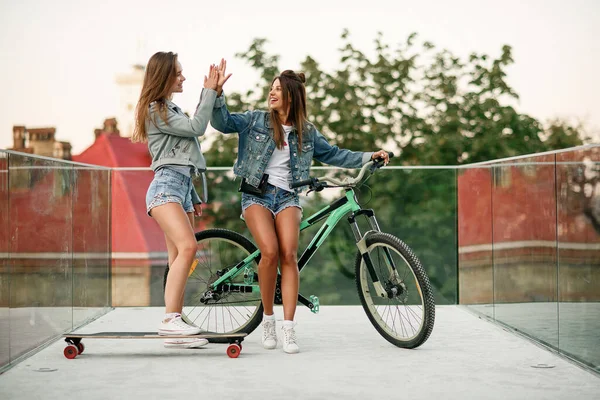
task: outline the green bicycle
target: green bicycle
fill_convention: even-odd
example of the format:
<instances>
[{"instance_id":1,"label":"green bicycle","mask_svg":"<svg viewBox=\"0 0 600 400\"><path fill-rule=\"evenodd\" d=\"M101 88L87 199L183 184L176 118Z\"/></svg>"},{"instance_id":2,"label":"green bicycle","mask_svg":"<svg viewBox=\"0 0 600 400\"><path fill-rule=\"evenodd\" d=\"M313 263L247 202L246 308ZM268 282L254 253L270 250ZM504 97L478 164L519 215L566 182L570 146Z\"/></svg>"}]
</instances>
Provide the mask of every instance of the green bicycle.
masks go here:
<instances>
[{"instance_id":1,"label":"green bicycle","mask_svg":"<svg viewBox=\"0 0 600 400\"><path fill-rule=\"evenodd\" d=\"M365 164L356 177L343 180L327 177L320 180L313 178L296 183L295 187L308 185L311 190L318 191L328 187L344 188L345 195L302 221L300 232L327 218L299 258L298 267L300 271L307 266L312 256L326 240L333 229L347 214L356 242L355 279L361 303L369 319L377 331L387 340L398 347L415 348L423 344L431 334L434 325L435 313L434 299L428 276L414 253L403 241L392 235L381 232L373 210L361 208L354 191L384 164L380 159ZM258 282L257 266L260 259L260 252L254 244L244 236L234 231L222 229L210 229L196 233L198 248L195 261L191 268L185 290L183 315L186 321L199 327L204 331L219 333L251 333L262 321L263 311ZM299 293L298 301L316 313L320 306L318 298L314 295L307 298ZM361 234L356 218L360 216L367 218L370 229ZM282 304L279 275L277 280L275 304ZM167 265L164 276L165 284L169 268Z\"/></svg>"}]
</instances>

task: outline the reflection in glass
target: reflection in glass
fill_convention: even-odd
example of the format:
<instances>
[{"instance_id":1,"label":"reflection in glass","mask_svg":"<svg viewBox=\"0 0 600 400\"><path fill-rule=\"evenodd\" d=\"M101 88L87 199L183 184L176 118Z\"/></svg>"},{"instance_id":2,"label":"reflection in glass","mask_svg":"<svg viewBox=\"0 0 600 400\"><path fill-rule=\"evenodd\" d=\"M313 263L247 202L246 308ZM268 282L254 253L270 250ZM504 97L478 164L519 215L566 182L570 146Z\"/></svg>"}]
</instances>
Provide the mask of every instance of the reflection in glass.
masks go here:
<instances>
[{"instance_id":1,"label":"reflection in glass","mask_svg":"<svg viewBox=\"0 0 600 400\"><path fill-rule=\"evenodd\" d=\"M494 167L494 181L492 198L493 206L494 281L495 319L506 324L551 346L558 347L557 279L556 274L557 251L556 238L555 155L547 155L519 160Z\"/></svg>"},{"instance_id":2,"label":"reflection in glass","mask_svg":"<svg viewBox=\"0 0 600 400\"><path fill-rule=\"evenodd\" d=\"M73 170L73 182L72 189L74 198L73 209L73 325L78 326L96 316L106 308L110 306L110 271L111 265L110 244L110 169L97 169L80 166L75 166Z\"/></svg>"},{"instance_id":3,"label":"reflection in glass","mask_svg":"<svg viewBox=\"0 0 600 400\"><path fill-rule=\"evenodd\" d=\"M10 321L9 317L10 283L10 263L9 254L10 250L9 223L9 217L10 215L8 205L9 198L8 181L8 176L9 154L0 151L0 367L7 364L10 360Z\"/></svg>"},{"instance_id":4,"label":"reflection in glass","mask_svg":"<svg viewBox=\"0 0 600 400\"><path fill-rule=\"evenodd\" d=\"M492 169L488 167L459 170L457 187L458 209L458 248L459 270L459 304L466 304L481 313L493 318L494 314L493 281L493 263L492 250L493 246L492 229Z\"/></svg>"},{"instance_id":5,"label":"reflection in glass","mask_svg":"<svg viewBox=\"0 0 600 400\"><path fill-rule=\"evenodd\" d=\"M559 241L558 273L559 281L559 343L560 351L600 371L600 280L600 149L594 148L582 151L564 153L557 155L557 182Z\"/></svg>"},{"instance_id":6,"label":"reflection in glass","mask_svg":"<svg viewBox=\"0 0 600 400\"><path fill-rule=\"evenodd\" d=\"M72 167L60 162L11 153L10 157L9 180L9 198L10 222L8 232L11 239L10 259L11 263L10 310L10 343L12 360L60 333L72 328L72 208L73 204L72 179Z\"/></svg>"}]
</instances>

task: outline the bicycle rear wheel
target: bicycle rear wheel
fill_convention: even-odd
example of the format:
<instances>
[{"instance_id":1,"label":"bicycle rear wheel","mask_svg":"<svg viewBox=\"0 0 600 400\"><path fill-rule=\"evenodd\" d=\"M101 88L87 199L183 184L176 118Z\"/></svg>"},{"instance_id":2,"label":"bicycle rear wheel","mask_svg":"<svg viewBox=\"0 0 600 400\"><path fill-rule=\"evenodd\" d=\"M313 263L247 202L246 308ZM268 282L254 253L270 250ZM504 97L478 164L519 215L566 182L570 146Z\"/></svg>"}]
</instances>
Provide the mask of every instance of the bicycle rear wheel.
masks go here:
<instances>
[{"instance_id":1,"label":"bicycle rear wheel","mask_svg":"<svg viewBox=\"0 0 600 400\"><path fill-rule=\"evenodd\" d=\"M361 303L369 319L377 331L387 340L398 347L409 348L415 348L423 344L431 334L434 325L435 313L435 304L429 280L419 261L410 248L398 238L385 233L371 233L366 238L366 246L375 271L383 288L386 293L384 297L380 296L377 291L362 255L358 251L355 268L357 286Z\"/></svg>"},{"instance_id":2,"label":"bicycle rear wheel","mask_svg":"<svg viewBox=\"0 0 600 400\"><path fill-rule=\"evenodd\" d=\"M216 298L206 301L206 291L211 290L210 285L226 272L256 250L256 246L245 237L233 231L222 229L211 229L196 233L198 248L196 255L197 264L193 267L186 283L182 316L186 322L196 325L206 332L223 333L245 333L249 334L258 326L262 319L263 308L259 292L240 293L231 291L219 293L215 292ZM244 285L244 270L226 283ZM169 269L168 265L164 275L163 290L166 283ZM256 271L258 259L253 265L253 272Z\"/></svg>"}]
</instances>

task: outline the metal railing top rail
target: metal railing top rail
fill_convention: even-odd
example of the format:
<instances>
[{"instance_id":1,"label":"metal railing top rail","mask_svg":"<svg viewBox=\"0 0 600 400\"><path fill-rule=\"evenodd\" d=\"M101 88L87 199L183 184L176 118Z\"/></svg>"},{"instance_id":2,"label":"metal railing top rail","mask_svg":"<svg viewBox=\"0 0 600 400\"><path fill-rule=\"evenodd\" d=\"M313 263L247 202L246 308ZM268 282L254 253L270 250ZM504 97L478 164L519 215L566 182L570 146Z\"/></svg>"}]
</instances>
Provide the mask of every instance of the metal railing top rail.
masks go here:
<instances>
[{"instance_id":1,"label":"metal railing top rail","mask_svg":"<svg viewBox=\"0 0 600 400\"><path fill-rule=\"evenodd\" d=\"M476 164L460 165L455 165L411 166L397 166L387 165L384 169L399 170L453 170L476 169L488 169L515 166L529 166L560 165L581 165L583 161L567 161L563 162L536 162L514 163L506 163L490 165L480 165ZM112 171L121 171L125 172L130 171L151 171L150 167L114 167ZM346 168L342 168L333 166L313 166L311 170L343 170ZM233 167L207 167L207 171L219 171L232 172ZM600 161L592 163L596 164L596 163L600 164Z\"/></svg>"},{"instance_id":2,"label":"metal railing top rail","mask_svg":"<svg viewBox=\"0 0 600 400\"><path fill-rule=\"evenodd\" d=\"M74 166L78 166L95 169L104 170L110 170L113 168L97 165L65 160L51 157L43 156L27 153L20 152L11 150L0 149L0 153L12 154L16 156L26 157L30 158L43 160L46 161L50 161L56 163L62 163Z\"/></svg>"},{"instance_id":3,"label":"metal railing top rail","mask_svg":"<svg viewBox=\"0 0 600 400\"><path fill-rule=\"evenodd\" d=\"M547 155L551 155L592 149L593 148L600 148L600 144L589 144L587 145L577 146L558 150L554 150L545 152L528 154L487 161L462 165L461 167L477 167L485 165L500 163L504 163L504 162L543 156ZM522 163L519 164L522 165Z\"/></svg>"},{"instance_id":4,"label":"metal railing top rail","mask_svg":"<svg viewBox=\"0 0 600 400\"><path fill-rule=\"evenodd\" d=\"M567 162L526 162L506 163L509 161L521 160L531 158L577 151L587 150L595 148L600 148L600 144L590 144L563 149L511 157L481 162L459 165L425 165L399 166L389 165L385 167L386 169L403 170L423 170L462 169L485 168L532 165L576 165L582 163L577 161ZM1 152L45 160L55 162L59 162L74 166L78 166L96 169L120 171L151 171L150 167L107 167L71 161L57 159L51 157L41 156L9 150L0 150ZM231 171L233 167L207 167L207 171ZM343 168L324 166L315 166L310 169L319 170L344 169Z\"/></svg>"}]
</instances>

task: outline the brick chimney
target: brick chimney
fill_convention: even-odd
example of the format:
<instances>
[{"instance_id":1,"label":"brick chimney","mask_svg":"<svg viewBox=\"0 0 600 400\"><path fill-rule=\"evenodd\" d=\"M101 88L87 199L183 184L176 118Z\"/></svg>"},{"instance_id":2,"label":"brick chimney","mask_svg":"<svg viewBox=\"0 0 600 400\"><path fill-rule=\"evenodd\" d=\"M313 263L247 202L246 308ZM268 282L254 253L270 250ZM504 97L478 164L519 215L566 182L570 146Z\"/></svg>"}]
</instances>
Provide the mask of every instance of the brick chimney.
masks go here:
<instances>
[{"instance_id":1,"label":"brick chimney","mask_svg":"<svg viewBox=\"0 0 600 400\"><path fill-rule=\"evenodd\" d=\"M60 141L56 141L54 142L54 146L53 157L58 158L66 160L71 160L72 158L71 150L72 148L70 142Z\"/></svg>"},{"instance_id":2,"label":"brick chimney","mask_svg":"<svg viewBox=\"0 0 600 400\"><path fill-rule=\"evenodd\" d=\"M47 127L45 128L27 129L28 136L29 140L29 147L33 148L33 153L37 155L53 157L54 151L54 147L56 128L52 127Z\"/></svg>"},{"instance_id":3,"label":"brick chimney","mask_svg":"<svg viewBox=\"0 0 600 400\"><path fill-rule=\"evenodd\" d=\"M21 151L26 148L26 130L25 126L13 126L13 150L17 151Z\"/></svg>"},{"instance_id":4,"label":"brick chimney","mask_svg":"<svg viewBox=\"0 0 600 400\"><path fill-rule=\"evenodd\" d=\"M102 129L95 129L94 131L95 139L96 139L101 135L103 134L120 136L120 131L119 131L117 122L116 118L108 118L104 120Z\"/></svg>"}]
</instances>

